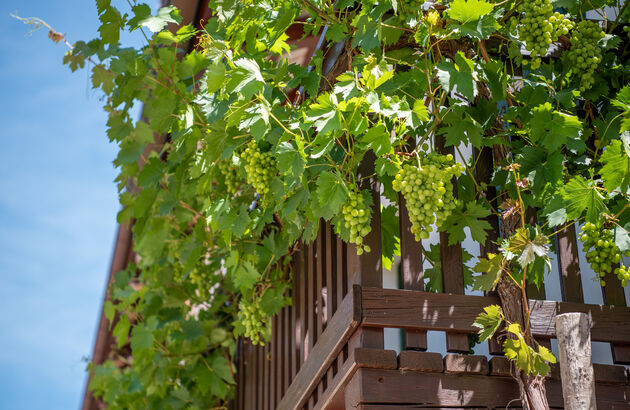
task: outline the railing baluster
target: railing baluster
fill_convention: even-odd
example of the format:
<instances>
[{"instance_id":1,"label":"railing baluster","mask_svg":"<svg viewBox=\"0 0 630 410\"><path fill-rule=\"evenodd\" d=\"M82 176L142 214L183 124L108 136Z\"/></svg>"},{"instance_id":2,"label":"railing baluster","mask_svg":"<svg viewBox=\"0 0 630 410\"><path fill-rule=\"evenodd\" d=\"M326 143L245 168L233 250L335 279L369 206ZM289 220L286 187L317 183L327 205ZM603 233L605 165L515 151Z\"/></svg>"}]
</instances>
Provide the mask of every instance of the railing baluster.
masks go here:
<instances>
[{"instance_id":1,"label":"railing baluster","mask_svg":"<svg viewBox=\"0 0 630 410\"><path fill-rule=\"evenodd\" d=\"M418 290L424 290L424 276L422 252L422 245L415 240L415 236L411 232L411 223L405 201L401 193L399 195L400 237L401 261L401 265L403 289ZM424 331L404 331L404 349L419 350L427 350L427 333Z\"/></svg>"},{"instance_id":2,"label":"railing baluster","mask_svg":"<svg viewBox=\"0 0 630 410\"><path fill-rule=\"evenodd\" d=\"M450 245L448 243L449 235L444 232L440 232L440 245L443 280L443 289L444 293L464 294L463 268L462 251L460 244ZM448 333L446 335L446 344L448 352L468 352L469 348L468 335ZM446 148L443 137L436 137L436 145L439 152L443 154L454 154L454 149L451 147ZM457 198L457 186L453 177L454 195Z\"/></svg>"}]
</instances>

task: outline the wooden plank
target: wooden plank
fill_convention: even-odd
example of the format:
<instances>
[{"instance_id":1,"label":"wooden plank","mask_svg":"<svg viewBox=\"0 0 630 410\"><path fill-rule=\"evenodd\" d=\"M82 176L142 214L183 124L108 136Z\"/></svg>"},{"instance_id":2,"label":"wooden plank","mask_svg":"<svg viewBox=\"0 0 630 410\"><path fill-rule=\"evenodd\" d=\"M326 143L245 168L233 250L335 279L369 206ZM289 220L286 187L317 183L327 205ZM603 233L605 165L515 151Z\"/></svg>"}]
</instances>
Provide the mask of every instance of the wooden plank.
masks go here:
<instances>
[{"instance_id":1,"label":"wooden plank","mask_svg":"<svg viewBox=\"0 0 630 410\"><path fill-rule=\"evenodd\" d=\"M238 410L244 410L244 392L246 385L245 386L244 367L244 349L243 340L239 339L237 343L238 349L238 358L237 383L236 390L237 388L236 397L236 403L235 408Z\"/></svg>"},{"instance_id":2,"label":"wooden plank","mask_svg":"<svg viewBox=\"0 0 630 410\"><path fill-rule=\"evenodd\" d=\"M444 362L441 354L433 352L425 352L404 350L400 352L398 359L398 368L401 370L414 370L428 372L436 372L441 373L444 369Z\"/></svg>"},{"instance_id":3,"label":"wooden plank","mask_svg":"<svg viewBox=\"0 0 630 410\"><path fill-rule=\"evenodd\" d=\"M470 374L487 375L489 372L489 366L487 358L485 356L477 355L469 355L449 354L444 357L444 363L445 373L466 374Z\"/></svg>"},{"instance_id":4,"label":"wooden plank","mask_svg":"<svg viewBox=\"0 0 630 410\"><path fill-rule=\"evenodd\" d=\"M359 368L346 388L346 408L354 408L362 404L393 404L410 405L417 404L423 407L476 407L505 408L519 398L518 384L511 377L485 376L461 374L429 373L409 371L404 373L397 370ZM625 385L601 383L596 386L598 409L630 409L630 386ZM561 384L558 380L547 380L546 387L550 406L562 408L563 404Z\"/></svg>"},{"instance_id":5,"label":"wooden plank","mask_svg":"<svg viewBox=\"0 0 630 410\"><path fill-rule=\"evenodd\" d=\"M316 330L314 343L316 343L319 336L323 331L323 297L322 293L324 285L324 278L325 274L324 271L326 255L325 254L325 246L324 242L325 234L325 224L323 220L320 220L319 229L316 241L316 265L315 288L315 316Z\"/></svg>"},{"instance_id":6,"label":"wooden plank","mask_svg":"<svg viewBox=\"0 0 630 410\"><path fill-rule=\"evenodd\" d=\"M334 296L336 284L334 276L333 265L333 259L334 259L332 242L334 241L334 235L332 231L332 227L329 223L325 223L325 254L326 255L324 271L325 271L326 303L324 326L326 327L329 319L333 316L336 305L334 302L335 298ZM333 361L332 365L327 372L326 381L328 387L332 382L335 365L335 361Z\"/></svg>"},{"instance_id":7,"label":"wooden plank","mask_svg":"<svg viewBox=\"0 0 630 410\"><path fill-rule=\"evenodd\" d=\"M477 157L475 165L475 175L478 183L487 183L487 188L483 193L486 199L491 202L494 209L498 208L497 199L496 201L497 193L496 187L490 185L494 168L494 162L491 147L483 147L480 151L475 148L472 153ZM480 244L480 257L487 257L488 253L498 254L499 250L498 242L500 229L498 216L492 214L484 219L490 224L491 229L487 231L486 243ZM489 353L495 355L503 355L503 350L501 345L496 336L488 340ZM496 296L496 292L490 292L486 294L492 296Z\"/></svg>"},{"instance_id":8,"label":"wooden plank","mask_svg":"<svg viewBox=\"0 0 630 410\"><path fill-rule=\"evenodd\" d=\"M292 304L290 308L290 328L289 332L290 346L290 361L291 365L290 372L291 381L297 372L297 367L298 345L296 339L296 335L298 328L297 320L298 320L297 314L298 308L298 288L299 270L298 272L300 253L299 251L292 257L292 273L293 271L291 296Z\"/></svg>"},{"instance_id":9,"label":"wooden plank","mask_svg":"<svg viewBox=\"0 0 630 410\"><path fill-rule=\"evenodd\" d=\"M270 352L271 350L270 359L271 364L270 371L269 387L270 395L270 408L275 409L276 397L277 371L277 353L276 348L278 344L277 316L275 314L272 318L272 338L270 346Z\"/></svg>"},{"instance_id":10,"label":"wooden plank","mask_svg":"<svg viewBox=\"0 0 630 410\"><path fill-rule=\"evenodd\" d=\"M270 367L271 363L269 358L269 354L270 350L269 351L270 344L266 343L263 350L263 362L264 366L263 371L264 376L263 380L265 380L265 387L261 390L263 390L263 409L271 409L270 404L270 395L268 382L270 379Z\"/></svg>"},{"instance_id":11,"label":"wooden plank","mask_svg":"<svg viewBox=\"0 0 630 410\"><path fill-rule=\"evenodd\" d=\"M258 345L259 346L254 346L255 360L255 381L254 388L256 399L256 404L255 408L259 409L263 409L263 394L262 392L264 383L263 372L262 365L263 367L263 361L262 346Z\"/></svg>"},{"instance_id":12,"label":"wooden plank","mask_svg":"<svg viewBox=\"0 0 630 410\"><path fill-rule=\"evenodd\" d=\"M308 246L303 244L301 249L299 287L299 318L298 322L300 327L299 334L299 349L298 372L301 367L306 357L305 343L306 337L307 315L307 310L306 306L307 302L307 263L309 250Z\"/></svg>"},{"instance_id":13,"label":"wooden plank","mask_svg":"<svg viewBox=\"0 0 630 410\"><path fill-rule=\"evenodd\" d=\"M411 232L411 223L405 201L403 196L399 193L400 237L401 265L402 281L403 289L420 290L424 290L424 276L422 256L422 247L421 243L416 241L414 236ZM417 350L427 350L427 333L422 331L418 332L408 331L404 331L404 349Z\"/></svg>"},{"instance_id":14,"label":"wooden plank","mask_svg":"<svg viewBox=\"0 0 630 410\"><path fill-rule=\"evenodd\" d=\"M344 299L337 312L331 319L327 327L316 344L288 389L282 400L278 405L277 409L298 409L305 405L312 391L316 388L318 383L352 334L358 326L361 317L360 310L361 303L360 301L361 293L358 288L348 294Z\"/></svg>"},{"instance_id":15,"label":"wooden plank","mask_svg":"<svg viewBox=\"0 0 630 410\"><path fill-rule=\"evenodd\" d=\"M315 293L316 292L315 285L315 244L313 243L309 245L309 249L307 263L307 280L306 284L307 296L306 302L307 320L305 347L305 361L306 361L314 345L315 321L315 300L316 302Z\"/></svg>"},{"instance_id":16,"label":"wooden plank","mask_svg":"<svg viewBox=\"0 0 630 410\"><path fill-rule=\"evenodd\" d=\"M440 232L440 251L443 281L443 293L464 294L463 265L461 244L448 245L449 235L445 232ZM454 334L446 333L446 348L448 352L468 352L469 348L468 335ZM454 147L445 147L445 141L443 137L437 136L435 139L435 144L438 151L442 154L449 154L454 155ZM453 194L456 199L458 194L456 178L453 178Z\"/></svg>"},{"instance_id":17,"label":"wooden plank","mask_svg":"<svg viewBox=\"0 0 630 410\"><path fill-rule=\"evenodd\" d=\"M622 307L626 306L624 290L620 282L614 273L610 272L603 278L607 285L602 288L603 300L606 305ZM627 340L628 344L611 344L611 348L614 364L630 364L630 341Z\"/></svg>"},{"instance_id":18,"label":"wooden plank","mask_svg":"<svg viewBox=\"0 0 630 410\"><path fill-rule=\"evenodd\" d=\"M568 227L557 235L558 255L558 261L561 283L561 293L563 301L581 303L584 301L580 267L579 264L577 239L576 235L575 224L571 223Z\"/></svg>"},{"instance_id":19,"label":"wooden plank","mask_svg":"<svg viewBox=\"0 0 630 410\"><path fill-rule=\"evenodd\" d=\"M253 410L254 408L253 398L252 391L253 381L251 369L251 359L252 347L251 343L244 343L245 351L245 360L244 365L245 373L244 396L244 408L247 410Z\"/></svg>"},{"instance_id":20,"label":"wooden plank","mask_svg":"<svg viewBox=\"0 0 630 410\"><path fill-rule=\"evenodd\" d=\"M291 337L290 330L290 314L289 309L291 307L287 306L282 310L283 322L283 339L282 343L284 347L283 352L283 373L282 394L285 393L291 381L291 364L290 360L291 356L290 341Z\"/></svg>"},{"instance_id":21,"label":"wooden plank","mask_svg":"<svg viewBox=\"0 0 630 410\"><path fill-rule=\"evenodd\" d=\"M380 198L380 184L375 176L375 164L376 157L372 151L368 151L359 165L357 175L360 190L370 190L373 203L372 207L371 230L364 238L364 243L370 247L371 252L365 252L360 256L356 254L356 248L353 244L348 247L348 276L351 283L363 286L371 286L382 287L383 282L382 261ZM378 348L383 348L384 344L383 329L361 329L361 347Z\"/></svg>"},{"instance_id":22,"label":"wooden plank","mask_svg":"<svg viewBox=\"0 0 630 410\"><path fill-rule=\"evenodd\" d=\"M414 330L429 330L450 331L458 333L471 333L476 331L472 324L477 316L486 306L499 303L498 298L486 296L454 295L395 289L389 289L361 287L363 327L390 327ZM530 300L532 333L537 337L545 339L555 337L555 314L570 312L580 312L589 313L592 318L591 340L596 341L630 343L630 308L598 305L589 305L565 302Z\"/></svg>"}]
</instances>

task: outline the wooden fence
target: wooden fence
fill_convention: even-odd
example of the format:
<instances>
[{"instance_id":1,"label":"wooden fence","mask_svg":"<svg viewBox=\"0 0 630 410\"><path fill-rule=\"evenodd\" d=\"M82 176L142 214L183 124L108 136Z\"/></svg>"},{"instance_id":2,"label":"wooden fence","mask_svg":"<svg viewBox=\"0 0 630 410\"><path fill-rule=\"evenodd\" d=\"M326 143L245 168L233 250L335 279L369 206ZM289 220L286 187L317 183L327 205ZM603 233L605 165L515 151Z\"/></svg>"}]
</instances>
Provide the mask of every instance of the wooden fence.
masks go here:
<instances>
[{"instance_id":1,"label":"wooden fence","mask_svg":"<svg viewBox=\"0 0 630 410\"><path fill-rule=\"evenodd\" d=\"M235 409L339 409L356 407L366 409L399 406L443 408L505 408L518 400L518 388L509 375L509 365L496 341L489 341L488 351L494 356L489 362L485 356L461 355L469 352L469 334L478 331L471 325L484 307L499 302L497 297L464 295L464 287L461 245L448 246L448 234L440 233L444 294L424 292L423 262L420 247L410 232L410 223L402 197L399 206L401 237L401 289L384 289L381 259L380 204L379 186L374 179L364 179L362 188L370 189L374 200L372 231L364 240L373 250L359 257L354 246L345 244L336 236L328 223L321 222L318 236L312 244L303 245L293 260L292 303L273 318L271 343L257 347L244 340L239 341L237 352L237 391L234 405ZM604 305L584 304L582 283L575 226L571 224L558 238L557 251L562 297L561 302L545 300L545 289L529 288L532 331L539 342L548 346L555 335L555 314L576 311L590 313L593 319L592 340L610 343L614 364L630 364L630 308L626 308L624 291L613 274L604 279L609 285L602 288ZM598 408L630 409L630 389L627 372L623 366L596 365ZM384 350L383 328L404 328L404 340L400 356L391 350ZM453 354L427 352L427 331L446 332L446 351ZM562 407L562 393L556 372L552 375L547 387L551 407ZM489 220L495 229L480 250L480 256L491 250L498 235L498 221ZM360 175L373 175L368 165L359 170Z\"/></svg>"}]
</instances>

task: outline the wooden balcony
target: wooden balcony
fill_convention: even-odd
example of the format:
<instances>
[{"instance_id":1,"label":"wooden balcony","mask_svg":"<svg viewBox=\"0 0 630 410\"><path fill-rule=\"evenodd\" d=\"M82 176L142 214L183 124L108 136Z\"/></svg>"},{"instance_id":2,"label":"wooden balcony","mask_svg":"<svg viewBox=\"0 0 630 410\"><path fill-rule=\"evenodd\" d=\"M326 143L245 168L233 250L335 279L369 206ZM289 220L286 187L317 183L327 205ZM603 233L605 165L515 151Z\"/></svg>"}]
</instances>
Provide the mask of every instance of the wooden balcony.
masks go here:
<instances>
[{"instance_id":1,"label":"wooden balcony","mask_svg":"<svg viewBox=\"0 0 630 410\"><path fill-rule=\"evenodd\" d=\"M421 254L409 231L409 222L402 206L401 233L400 289L384 289L381 259L379 197L374 195L375 202L372 232L365 238L373 252L359 256L353 246L345 244L335 236L330 225L322 221L318 237L311 245L303 245L293 261L292 305L286 307L273 319L272 340L264 346L255 346L240 340L237 352L238 380L234 408L239 409L349 409L472 408L497 409L520 407L518 386L510 376L510 364L501 354L500 344L492 340L487 344L490 355L469 355L469 334L478 331L471 325L484 306L500 303L497 297L466 295L464 289L460 246L446 246L447 237L441 236L444 293L425 293ZM585 304L575 230L572 225L557 241L557 273L562 301L545 300L545 288L529 289L533 335L541 344L550 345L555 336L555 315L566 312L585 312L591 315L593 326L591 331L592 341L610 344L612 364L595 364L597 404L599 409L630 409L630 388L627 369L620 364L630 364L630 308L626 307L624 291L612 276L605 279L610 285L601 290L605 305ZM551 408L563 408L562 390L556 365L546 383ZM400 352L385 349L385 328L403 329ZM428 352L427 331L444 332L446 341L444 352Z\"/></svg>"}]
</instances>

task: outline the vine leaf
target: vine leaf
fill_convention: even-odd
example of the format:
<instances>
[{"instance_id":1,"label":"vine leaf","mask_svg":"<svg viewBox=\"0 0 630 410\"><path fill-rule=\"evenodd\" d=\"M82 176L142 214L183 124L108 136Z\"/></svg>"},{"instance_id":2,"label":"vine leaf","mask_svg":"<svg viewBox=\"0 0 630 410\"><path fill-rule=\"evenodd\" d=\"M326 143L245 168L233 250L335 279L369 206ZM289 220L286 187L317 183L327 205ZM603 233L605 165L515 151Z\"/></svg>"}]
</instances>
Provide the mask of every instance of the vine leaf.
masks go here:
<instances>
[{"instance_id":1,"label":"vine leaf","mask_svg":"<svg viewBox=\"0 0 630 410\"><path fill-rule=\"evenodd\" d=\"M483 146L483 137L484 131L482 126L474 119L470 115L463 106L457 106L445 116L444 121L445 126L441 128L445 136L445 146L457 146L462 143L466 144L470 143L477 148Z\"/></svg>"},{"instance_id":2,"label":"vine leaf","mask_svg":"<svg viewBox=\"0 0 630 410\"><path fill-rule=\"evenodd\" d=\"M597 188L592 182L586 181L583 177L578 175L570 180L565 187L563 196L568 220L580 218L583 212L586 211L586 220L595 223L599 218L599 216L607 210L606 206L604 202L604 198Z\"/></svg>"},{"instance_id":3,"label":"vine leaf","mask_svg":"<svg viewBox=\"0 0 630 410\"><path fill-rule=\"evenodd\" d=\"M449 92L455 90L470 100L474 100L478 92L476 82L477 76L474 70L474 62L466 58L462 52L459 50L455 56L455 61L443 61L437 65L437 76L441 85Z\"/></svg>"},{"instance_id":4,"label":"vine leaf","mask_svg":"<svg viewBox=\"0 0 630 410\"><path fill-rule=\"evenodd\" d=\"M548 201L543 209L543 214L547 219L548 225L551 227L555 227L565 223L567 220L567 215L564 202L562 196L554 196Z\"/></svg>"},{"instance_id":5,"label":"vine leaf","mask_svg":"<svg viewBox=\"0 0 630 410\"><path fill-rule=\"evenodd\" d=\"M131 8L135 15L128 23L131 31L135 30L143 25L155 33L159 32L169 23L179 24L182 20L179 10L173 6L169 6L159 9L156 16L152 16L150 7L144 3Z\"/></svg>"},{"instance_id":6,"label":"vine leaf","mask_svg":"<svg viewBox=\"0 0 630 410\"><path fill-rule=\"evenodd\" d=\"M630 222L622 226L617 225L614 229L614 236L616 245L617 245L622 253L630 251Z\"/></svg>"},{"instance_id":7,"label":"vine leaf","mask_svg":"<svg viewBox=\"0 0 630 410\"><path fill-rule=\"evenodd\" d=\"M494 290L501 276L502 271L501 266L502 259L501 255L491 253L487 253L487 258L480 258L477 264L473 267L473 271L482 274L473 277L473 290L491 291Z\"/></svg>"},{"instance_id":8,"label":"vine leaf","mask_svg":"<svg viewBox=\"0 0 630 410\"><path fill-rule=\"evenodd\" d=\"M450 5L448 12L449 17L460 22L465 23L478 20L483 16L490 13L494 9L494 5L483 0L454 0Z\"/></svg>"},{"instance_id":9,"label":"vine leaf","mask_svg":"<svg viewBox=\"0 0 630 410\"><path fill-rule=\"evenodd\" d=\"M547 102L536 107L532 111L532 117L529 124L531 129L530 137L534 143L538 143L550 151L556 151L570 139L578 139L582 131L582 125L577 116L565 114L554 110L552 104Z\"/></svg>"},{"instance_id":10,"label":"vine leaf","mask_svg":"<svg viewBox=\"0 0 630 410\"><path fill-rule=\"evenodd\" d=\"M145 350L151 348L153 344L154 338L152 330L147 323L138 323L133 326L132 332L132 336L130 341L131 347L134 353L136 353L140 350ZM153 316L148 320L154 322L157 317Z\"/></svg>"},{"instance_id":11,"label":"vine leaf","mask_svg":"<svg viewBox=\"0 0 630 410\"><path fill-rule=\"evenodd\" d=\"M372 149L377 156L381 157L385 154L391 152L391 134L382 123L379 123L369 129L360 139L363 148Z\"/></svg>"},{"instance_id":12,"label":"vine leaf","mask_svg":"<svg viewBox=\"0 0 630 410\"><path fill-rule=\"evenodd\" d=\"M460 206L456 208L444 223L443 228L449 235L449 246L462 241L467 237L464 231L465 226L469 228L473 239L480 243L484 243L487 236L487 231L491 229L489 222L483 219L490 215L490 211L482 205L476 202L470 202L465 205L465 209Z\"/></svg>"},{"instance_id":13,"label":"vine leaf","mask_svg":"<svg viewBox=\"0 0 630 410\"><path fill-rule=\"evenodd\" d=\"M622 141L618 140L613 140L607 147L603 153L600 160L605 164L602 168L600 172L602 179L604 182L604 186L608 191L612 191L618 189L622 192L626 192L630 184L630 158L622 147Z\"/></svg>"},{"instance_id":14,"label":"vine leaf","mask_svg":"<svg viewBox=\"0 0 630 410\"><path fill-rule=\"evenodd\" d=\"M531 229L523 227L517 230L501 247L505 258L509 260L516 258L521 267L525 267L534 262L537 256L543 259L551 270L551 263L549 259L549 238L540 232L539 227Z\"/></svg>"},{"instance_id":15,"label":"vine leaf","mask_svg":"<svg viewBox=\"0 0 630 410\"><path fill-rule=\"evenodd\" d=\"M254 60L246 58L242 58L234 61L235 69L230 74L230 79L227 85L228 91L235 92L240 92L246 99L251 99L253 95L262 90L264 83L264 79L260 70L258 63Z\"/></svg>"},{"instance_id":16,"label":"vine leaf","mask_svg":"<svg viewBox=\"0 0 630 410\"><path fill-rule=\"evenodd\" d=\"M330 172L326 171L319 176L317 183L317 193L320 204L322 204L327 211L327 215L332 215L325 219L330 219L331 216L337 213L348 196L348 190L338 176Z\"/></svg>"},{"instance_id":17,"label":"vine leaf","mask_svg":"<svg viewBox=\"0 0 630 410\"><path fill-rule=\"evenodd\" d=\"M504 315L501 307L497 305L491 305L484 308L484 312L478 315L472 326L479 328L479 341L482 342L492 337L501 325L504 319Z\"/></svg>"}]
</instances>

